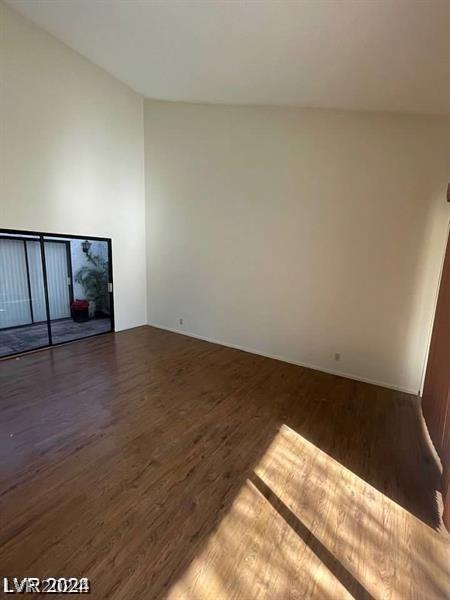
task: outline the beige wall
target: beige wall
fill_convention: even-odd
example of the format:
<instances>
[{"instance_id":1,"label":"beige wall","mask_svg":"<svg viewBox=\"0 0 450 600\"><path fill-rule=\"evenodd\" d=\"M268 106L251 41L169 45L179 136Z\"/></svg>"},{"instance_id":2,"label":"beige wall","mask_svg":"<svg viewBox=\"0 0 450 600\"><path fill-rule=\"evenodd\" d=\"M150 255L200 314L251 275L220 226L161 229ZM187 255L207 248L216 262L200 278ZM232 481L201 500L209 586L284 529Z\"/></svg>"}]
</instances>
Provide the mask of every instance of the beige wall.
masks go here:
<instances>
[{"instance_id":1,"label":"beige wall","mask_svg":"<svg viewBox=\"0 0 450 600\"><path fill-rule=\"evenodd\" d=\"M146 179L148 249L148 313L150 323L299 363L416 392L420 385L449 216L445 195L448 173L450 123L446 118L312 110L216 106L145 101ZM340 362L333 360L336 352L341 354Z\"/></svg>"},{"instance_id":2,"label":"beige wall","mask_svg":"<svg viewBox=\"0 0 450 600\"><path fill-rule=\"evenodd\" d=\"M0 227L112 237L114 264L116 328L121 329L146 323L145 209L144 176L143 103L141 97L24 18L0 3L0 75L1 79L0 110Z\"/></svg>"}]
</instances>

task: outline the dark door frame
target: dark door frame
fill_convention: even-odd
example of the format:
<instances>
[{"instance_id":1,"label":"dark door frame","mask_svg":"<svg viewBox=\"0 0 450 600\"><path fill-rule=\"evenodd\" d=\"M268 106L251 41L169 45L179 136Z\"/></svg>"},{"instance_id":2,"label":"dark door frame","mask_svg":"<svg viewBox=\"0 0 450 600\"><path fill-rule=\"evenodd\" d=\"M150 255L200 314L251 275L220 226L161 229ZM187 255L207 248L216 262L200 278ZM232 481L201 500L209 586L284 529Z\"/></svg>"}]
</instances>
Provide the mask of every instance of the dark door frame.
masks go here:
<instances>
[{"instance_id":1,"label":"dark door frame","mask_svg":"<svg viewBox=\"0 0 450 600\"><path fill-rule=\"evenodd\" d=\"M449 229L436 302L431 335L422 392L422 412L433 444L441 460L443 471L442 476L443 520L449 532L450 530L450 375L449 371L450 343L450 229Z\"/></svg>"},{"instance_id":2,"label":"dark door frame","mask_svg":"<svg viewBox=\"0 0 450 600\"><path fill-rule=\"evenodd\" d=\"M17 240L22 240L24 243L25 257L27 269L27 281L30 306L30 310L32 321L30 325L34 324L28 261L26 241L36 241L40 242L45 303L46 308L48 339L49 343L42 346L30 348L30 349L0 357L0 360L7 359L22 354L77 341L110 333L115 331L114 300L113 270L112 261L112 239L103 237L72 234L66 234L25 230L21 230L0 228L0 239ZM58 342L53 342L52 336L47 279L47 274L45 254L45 242L65 243L66 247L68 272L71 281L70 290L70 301L73 302L73 273L70 246L70 240L75 239L98 241L107 243L108 253L108 291L110 302L110 310L111 330L98 333L68 341ZM47 238L62 238L60 239L45 239Z\"/></svg>"}]
</instances>

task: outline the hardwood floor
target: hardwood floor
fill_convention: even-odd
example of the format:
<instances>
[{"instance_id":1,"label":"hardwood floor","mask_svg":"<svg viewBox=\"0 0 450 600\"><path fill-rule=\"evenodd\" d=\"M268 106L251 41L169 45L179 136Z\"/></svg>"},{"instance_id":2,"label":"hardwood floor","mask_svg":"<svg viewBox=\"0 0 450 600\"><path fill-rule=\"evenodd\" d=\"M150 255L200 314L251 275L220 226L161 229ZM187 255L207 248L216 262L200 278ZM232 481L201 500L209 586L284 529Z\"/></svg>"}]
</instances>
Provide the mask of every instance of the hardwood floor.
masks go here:
<instances>
[{"instance_id":1,"label":"hardwood floor","mask_svg":"<svg viewBox=\"0 0 450 600\"><path fill-rule=\"evenodd\" d=\"M1 451L0 511L1 527L0 576L90 577L92 598L109 600L154 599L301 599L305 598L444 599L449 592L449 537L441 528L437 499L441 475L425 436L418 401L409 395L279 362L149 327L111 334L0 363L0 417Z\"/></svg>"}]
</instances>

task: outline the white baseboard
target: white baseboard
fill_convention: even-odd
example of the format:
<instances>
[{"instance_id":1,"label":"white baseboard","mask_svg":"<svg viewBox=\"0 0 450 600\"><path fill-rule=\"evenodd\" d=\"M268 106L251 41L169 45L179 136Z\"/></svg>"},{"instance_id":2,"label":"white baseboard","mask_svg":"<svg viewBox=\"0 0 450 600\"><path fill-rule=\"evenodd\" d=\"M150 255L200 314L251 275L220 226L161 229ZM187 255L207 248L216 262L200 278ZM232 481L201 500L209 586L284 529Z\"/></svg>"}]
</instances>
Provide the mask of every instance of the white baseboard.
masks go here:
<instances>
[{"instance_id":1,"label":"white baseboard","mask_svg":"<svg viewBox=\"0 0 450 600\"><path fill-rule=\"evenodd\" d=\"M215 344L243 351L249 353L281 361L287 363L346 378L367 383L417 396L419 391L382 381L367 378L357 375L336 370L329 369L319 366L295 360L279 355L270 354L244 346L228 343L186 331L173 328L154 323L148 323L149 326L179 334Z\"/></svg>"}]
</instances>

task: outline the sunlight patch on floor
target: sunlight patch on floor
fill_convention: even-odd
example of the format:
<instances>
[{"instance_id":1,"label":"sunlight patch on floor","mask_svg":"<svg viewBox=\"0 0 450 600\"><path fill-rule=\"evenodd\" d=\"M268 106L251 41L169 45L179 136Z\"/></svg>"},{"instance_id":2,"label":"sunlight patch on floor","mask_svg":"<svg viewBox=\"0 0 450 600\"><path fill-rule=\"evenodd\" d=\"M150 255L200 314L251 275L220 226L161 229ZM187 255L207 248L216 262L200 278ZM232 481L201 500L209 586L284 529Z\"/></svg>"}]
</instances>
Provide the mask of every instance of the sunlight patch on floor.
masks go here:
<instances>
[{"instance_id":1,"label":"sunlight patch on floor","mask_svg":"<svg viewBox=\"0 0 450 600\"><path fill-rule=\"evenodd\" d=\"M287 599L316 598L333 600L344 598L388 598L392 600L411 598L444 598L450 585L449 564L442 559L448 554L448 537L440 535L287 426L283 424L270 446L235 499L230 510L181 578L171 588L168 597L174 599L187 598L204 599L253 598Z\"/></svg>"}]
</instances>

